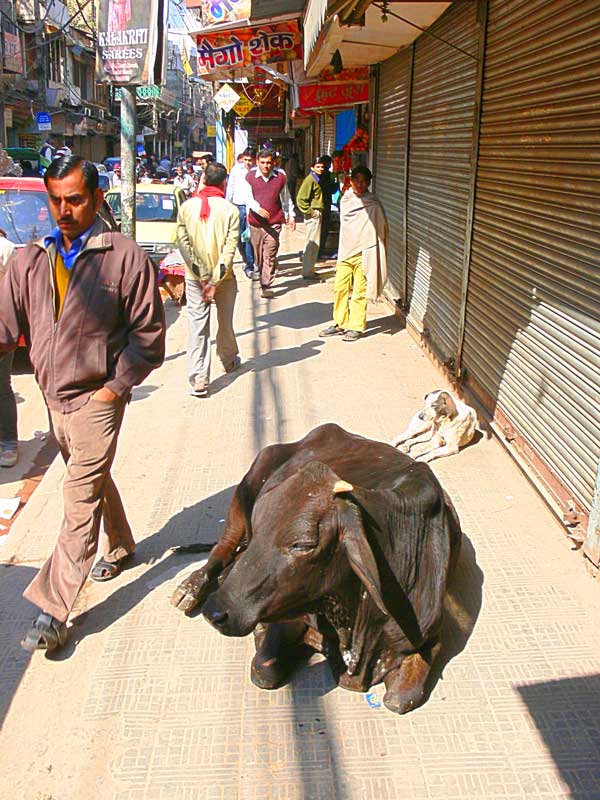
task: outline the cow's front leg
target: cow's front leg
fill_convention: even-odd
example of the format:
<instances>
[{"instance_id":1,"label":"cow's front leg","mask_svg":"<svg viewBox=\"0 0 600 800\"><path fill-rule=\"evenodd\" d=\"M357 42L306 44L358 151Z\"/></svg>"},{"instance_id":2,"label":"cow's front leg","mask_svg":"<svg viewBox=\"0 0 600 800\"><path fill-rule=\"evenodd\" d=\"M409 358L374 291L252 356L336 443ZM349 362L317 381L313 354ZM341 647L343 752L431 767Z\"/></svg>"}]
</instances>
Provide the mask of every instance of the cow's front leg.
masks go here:
<instances>
[{"instance_id":1,"label":"cow's front leg","mask_svg":"<svg viewBox=\"0 0 600 800\"><path fill-rule=\"evenodd\" d=\"M251 680L258 687L264 689L276 689L285 684L300 662L310 656L315 650L304 643L304 638L308 625L302 620L281 623L259 624L254 632L256 652L251 665Z\"/></svg>"},{"instance_id":2,"label":"cow's front leg","mask_svg":"<svg viewBox=\"0 0 600 800\"><path fill-rule=\"evenodd\" d=\"M384 679L386 690L383 701L387 709L398 714L404 714L419 706L423 702L425 695L425 685L430 672L432 663L438 654L441 646L439 642L424 650L406 657L398 668L388 673Z\"/></svg>"}]
</instances>

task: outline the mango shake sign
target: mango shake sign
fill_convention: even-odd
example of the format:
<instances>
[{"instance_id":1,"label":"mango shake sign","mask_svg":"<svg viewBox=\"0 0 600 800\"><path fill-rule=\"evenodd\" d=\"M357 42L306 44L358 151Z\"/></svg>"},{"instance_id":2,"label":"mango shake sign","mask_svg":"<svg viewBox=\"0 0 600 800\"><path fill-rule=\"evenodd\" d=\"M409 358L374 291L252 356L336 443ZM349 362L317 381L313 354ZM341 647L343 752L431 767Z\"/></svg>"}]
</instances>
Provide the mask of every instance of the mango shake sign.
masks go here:
<instances>
[{"instance_id":1,"label":"mango shake sign","mask_svg":"<svg viewBox=\"0 0 600 800\"><path fill-rule=\"evenodd\" d=\"M97 26L98 30L96 60L96 79L98 83L130 84L134 85L153 84L160 84L164 82L164 61L166 30L166 16L168 9L168 0L97 0Z\"/></svg>"}]
</instances>

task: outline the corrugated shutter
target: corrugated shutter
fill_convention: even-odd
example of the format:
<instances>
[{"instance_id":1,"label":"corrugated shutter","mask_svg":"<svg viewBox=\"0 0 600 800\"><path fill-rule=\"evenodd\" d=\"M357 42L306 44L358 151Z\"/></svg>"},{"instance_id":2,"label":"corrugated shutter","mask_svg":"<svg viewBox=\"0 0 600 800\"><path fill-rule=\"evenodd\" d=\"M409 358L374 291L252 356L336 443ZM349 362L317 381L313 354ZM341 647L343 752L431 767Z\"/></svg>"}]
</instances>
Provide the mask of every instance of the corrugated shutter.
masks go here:
<instances>
[{"instance_id":1,"label":"corrugated shutter","mask_svg":"<svg viewBox=\"0 0 600 800\"><path fill-rule=\"evenodd\" d=\"M331 155L335 148L335 114L326 113L321 115L320 120L319 153L316 155L321 155L326 154Z\"/></svg>"},{"instance_id":2,"label":"corrugated shutter","mask_svg":"<svg viewBox=\"0 0 600 800\"><path fill-rule=\"evenodd\" d=\"M600 133L598 102L600 95L600 6L597 1L507 2L492 0L489 7L488 32L471 263L463 358L467 378L497 418L502 420L558 500L589 512L600 454Z\"/></svg>"},{"instance_id":3,"label":"corrugated shutter","mask_svg":"<svg viewBox=\"0 0 600 800\"><path fill-rule=\"evenodd\" d=\"M407 229L407 260L409 304L408 321L419 331L423 332L429 345L443 362L453 359L456 354L461 298L461 287L472 165L472 148L476 101L477 60L480 28L477 23L477 4L471 0L458 0L430 29L431 35L421 35L415 44L409 150Z\"/></svg>"},{"instance_id":4,"label":"corrugated shutter","mask_svg":"<svg viewBox=\"0 0 600 800\"><path fill-rule=\"evenodd\" d=\"M377 103L377 139L374 172L374 188L385 209L389 226L389 240L387 248L388 285L385 292L393 299L405 298L403 273L405 260L404 225L405 195L405 156L410 96L410 74L411 50L405 49L382 64L380 70Z\"/></svg>"}]
</instances>

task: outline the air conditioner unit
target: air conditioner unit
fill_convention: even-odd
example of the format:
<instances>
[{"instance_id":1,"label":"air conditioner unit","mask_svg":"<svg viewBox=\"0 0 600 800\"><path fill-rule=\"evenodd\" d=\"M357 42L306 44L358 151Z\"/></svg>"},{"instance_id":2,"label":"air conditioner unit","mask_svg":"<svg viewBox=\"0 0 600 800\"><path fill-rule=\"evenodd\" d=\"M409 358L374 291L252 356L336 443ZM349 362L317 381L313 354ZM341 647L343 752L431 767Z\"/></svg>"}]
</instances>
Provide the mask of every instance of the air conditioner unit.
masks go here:
<instances>
[{"instance_id":1,"label":"air conditioner unit","mask_svg":"<svg viewBox=\"0 0 600 800\"><path fill-rule=\"evenodd\" d=\"M99 109L98 111L98 115L100 120L104 120L106 117L106 111L103 109Z\"/></svg>"},{"instance_id":2,"label":"air conditioner unit","mask_svg":"<svg viewBox=\"0 0 600 800\"><path fill-rule=\"evenodd\" d=\"M92 116L92 110L88 107L84 107L83 112L84 115L90 117Z\"/></svg>"}]
</instances>

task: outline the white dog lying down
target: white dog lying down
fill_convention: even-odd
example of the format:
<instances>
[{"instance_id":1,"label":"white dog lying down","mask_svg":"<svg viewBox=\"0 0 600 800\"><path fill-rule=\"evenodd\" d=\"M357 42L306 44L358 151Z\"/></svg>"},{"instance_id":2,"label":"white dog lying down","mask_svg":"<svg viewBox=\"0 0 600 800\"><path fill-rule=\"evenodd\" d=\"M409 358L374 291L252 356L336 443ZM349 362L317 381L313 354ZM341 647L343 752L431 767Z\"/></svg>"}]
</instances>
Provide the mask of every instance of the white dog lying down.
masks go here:
<instances>
[{"instance_id":1,"label":"white dog lying down","mask_svg":"<svg viewBox=\"0 0 600 800\"><path fill-rule=\"evenodd\" d=\"M471 441L476 431L477 417L475 410L463 402L454 397L446 390L436 390L425 395L423 409L413 417L407 429L391 441L392 446L399 447L403 452L408 453L413 445L431 441L431 447L418 455L416 460L428 462L436 458L457 454L459 449Z\"/></svg>"}]
</instances>

